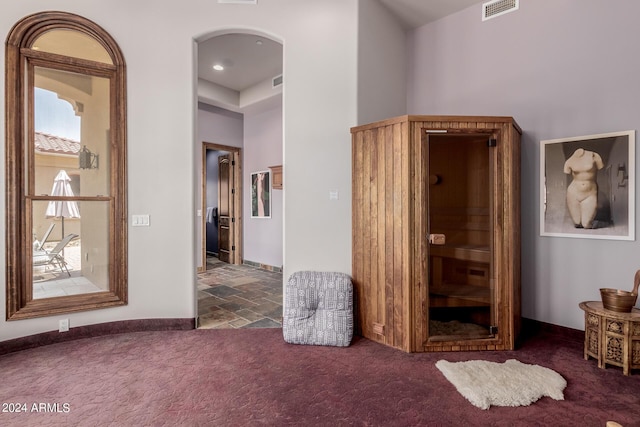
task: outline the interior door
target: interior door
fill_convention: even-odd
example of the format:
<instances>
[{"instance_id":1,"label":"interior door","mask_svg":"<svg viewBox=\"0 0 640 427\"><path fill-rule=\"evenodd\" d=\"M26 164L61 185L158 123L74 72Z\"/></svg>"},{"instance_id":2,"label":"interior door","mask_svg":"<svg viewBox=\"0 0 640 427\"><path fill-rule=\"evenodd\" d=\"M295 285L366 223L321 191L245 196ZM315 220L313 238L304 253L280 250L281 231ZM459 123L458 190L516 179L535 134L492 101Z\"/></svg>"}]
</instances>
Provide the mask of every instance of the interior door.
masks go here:
<instances>
[{"instance_id":1,"label":"interior door","mask_svg":"<svg viewBox=\"0 0 640 427\"><path fill-rule=\"evenodd\" d=\"M218 212L219 218L218 222L219 258L222 262L233 263L235 252L235 245L234 238L235 234L234 199L234 170L235 164L231 154L219 156L218 161L219 170L218 189Z\"/></svg>"},{"instance_id":2,"label":"interior door","mask_svg":"<svg viewBox=\"0 0 640 427\"><path fill-rule=\"evenodd\" d=\"M493 145L492 135L460 133L426 135L428 150L428 225L429 281L429 341L440 341L492 338L497 331L495 308L495 296L492 260L492 227Z\"/></svg>"}]
</instances>

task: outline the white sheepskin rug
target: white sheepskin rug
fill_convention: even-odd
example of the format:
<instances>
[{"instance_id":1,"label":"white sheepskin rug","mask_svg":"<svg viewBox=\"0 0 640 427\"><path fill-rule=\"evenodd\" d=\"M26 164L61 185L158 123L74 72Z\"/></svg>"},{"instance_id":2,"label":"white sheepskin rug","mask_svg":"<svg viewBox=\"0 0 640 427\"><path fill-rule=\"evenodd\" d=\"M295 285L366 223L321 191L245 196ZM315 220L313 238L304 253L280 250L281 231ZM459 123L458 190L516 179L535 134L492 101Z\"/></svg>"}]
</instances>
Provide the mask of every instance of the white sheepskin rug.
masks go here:
<instances>
[{"instance_id":1,"label":"white sheepskin rug","mask_svg":"<svg viewBox=\"0 0 640 427\"><path fill-rule=\"evenodd\" d=\"M443 360L437 361L436 366L443 374L470 403L482 409L489 409L490 405L499 406L527 406L545 396L558 400L564 400L563 391L567 384L565 379L555 371L541 366L525 364L515 359L510 359L503 363L499 363L479 360L460 362L450 362Z\"/></svg>"}]
</instances>

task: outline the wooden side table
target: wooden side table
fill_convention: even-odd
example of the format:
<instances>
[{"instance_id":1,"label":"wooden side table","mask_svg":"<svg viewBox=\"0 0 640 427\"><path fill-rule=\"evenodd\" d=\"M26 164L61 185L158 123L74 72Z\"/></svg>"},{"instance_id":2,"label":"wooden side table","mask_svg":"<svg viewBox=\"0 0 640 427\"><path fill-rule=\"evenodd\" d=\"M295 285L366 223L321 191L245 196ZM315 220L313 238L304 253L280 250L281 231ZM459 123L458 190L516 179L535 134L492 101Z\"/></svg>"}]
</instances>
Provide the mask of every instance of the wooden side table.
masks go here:
<instances>
[{"instance_id":1,"label":"wooden side table","mask_svg":"<svg viewBox=\"0 0 640 427\"><path fill-rule=\"evenodd\" d=\"M640 369L640 310L635 308L629 313L622 313L604 309L602 302L598 301L580 302L579 307L585 311L585 330L584 357L586 361L590 356L598 359L598 368L606 368L606 364L622 367L624 375L629 375L631 369Z\"/></svg>"}]
</instances>

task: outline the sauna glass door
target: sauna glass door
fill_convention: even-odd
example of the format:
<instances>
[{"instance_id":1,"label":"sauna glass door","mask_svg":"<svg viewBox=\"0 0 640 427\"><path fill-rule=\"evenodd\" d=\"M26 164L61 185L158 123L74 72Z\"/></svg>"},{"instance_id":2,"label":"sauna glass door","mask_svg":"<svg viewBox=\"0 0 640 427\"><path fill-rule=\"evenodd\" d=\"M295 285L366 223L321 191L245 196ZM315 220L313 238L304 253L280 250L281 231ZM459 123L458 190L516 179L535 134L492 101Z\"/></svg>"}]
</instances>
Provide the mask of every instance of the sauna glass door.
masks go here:
<instances>
[{"instance_id":1,"label":"sauna glass door","mask_svg":"<svg viewBox=\"0 0 640 427\"><path fill-rule=\"evenodd\" d=\"M493 141L490 134L448 133L431 134L427 131L425 136L428 149L427 162L427 182L428 272L428 333L430 341L453 341L492 338L497 332L492 261L492 196L493 178L491 158Z\"/></svg>"}]
</instances>

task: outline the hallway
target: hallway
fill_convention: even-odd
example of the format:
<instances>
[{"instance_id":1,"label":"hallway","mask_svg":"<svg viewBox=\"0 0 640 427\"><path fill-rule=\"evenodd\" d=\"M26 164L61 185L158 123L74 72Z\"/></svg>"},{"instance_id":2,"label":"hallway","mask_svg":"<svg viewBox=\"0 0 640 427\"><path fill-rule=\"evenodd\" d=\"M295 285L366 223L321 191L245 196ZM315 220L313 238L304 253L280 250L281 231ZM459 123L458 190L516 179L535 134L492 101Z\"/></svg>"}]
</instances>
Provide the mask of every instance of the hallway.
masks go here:
<instances>
[{"instance_id":1,"label":"hallway","mask_svg":"<svg viewBox=\"0 0 640 427\"><path fill-rule=\"evenodd\" d=\"M233 265L221 262L217 258L207 257L207 271L198 275L198 329L257 328L280 328L282 319L282 273L269 271L246 265Z\"/></svg>"}]
</instances>

